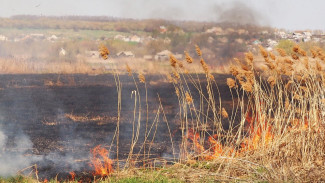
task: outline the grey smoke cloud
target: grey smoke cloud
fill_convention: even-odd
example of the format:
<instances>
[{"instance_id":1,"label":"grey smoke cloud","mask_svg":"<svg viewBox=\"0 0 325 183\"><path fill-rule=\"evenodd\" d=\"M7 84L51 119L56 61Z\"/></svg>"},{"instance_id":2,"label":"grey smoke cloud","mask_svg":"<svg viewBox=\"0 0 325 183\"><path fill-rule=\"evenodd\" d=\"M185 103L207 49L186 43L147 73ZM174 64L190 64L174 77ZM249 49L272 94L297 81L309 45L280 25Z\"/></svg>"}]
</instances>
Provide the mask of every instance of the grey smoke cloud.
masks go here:
<instances>
[{"instance_id":1,"label":"grey smoke cloud","mask_svg":"<svg viewBox=\"0 0 325 183\"><path fill-rule=\"evenodd\" d=\"M24 134L22 133L18 133L18 134L14 139L14 146L9 148L7 147L8 137L0 126L0 176L5 176L5 177L14 175L20 170L29 166L32 162L33 158L25 156L25 154L27 150L32 148L32 143L28 137Z\"/></svg>"}]
</instances>

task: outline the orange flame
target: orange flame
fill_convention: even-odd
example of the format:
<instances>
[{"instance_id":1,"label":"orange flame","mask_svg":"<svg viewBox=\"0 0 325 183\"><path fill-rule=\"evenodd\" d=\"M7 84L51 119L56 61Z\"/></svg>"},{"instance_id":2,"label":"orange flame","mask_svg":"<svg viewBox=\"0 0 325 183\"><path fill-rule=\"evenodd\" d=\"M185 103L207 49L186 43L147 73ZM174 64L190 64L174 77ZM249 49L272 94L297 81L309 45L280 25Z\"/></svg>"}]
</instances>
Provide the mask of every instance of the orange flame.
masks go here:
<instances>
[{"instance_id":1,"label":"orange flame","mask_svg":"<svg viewBox=\"0 0 325 183\"><path fill-rule=\"evenodd\" d=\"M188 139L189 139L193 142L194 146L194 150L198 153L200 153L204 152L205 149L204 148L200 143L199 140L200 142L200 134L196 132L195 133L193 129L190 129L188 132Z\"/></svg>"},{"instance_id":2,"label":"orange flame","mask_svg":"<svg viewBox=\"0 0 325 183\"><path fill-rule=\"evenodd\" d=\"M102 147L101 146L100 144L93 149L91 151L92 157L91 162L95 170L93 174L94 176L98 175L103 177L108 175L113 172L112 164L112 160L109 158L109 154L108 150Z\"/></svg>"},{"instance_id":3,"label":"orange flame","mask_svg":"<svg viewBox=\"0 0 325 183\"><path fill-rule=\"evenodd\" d=\"M208 141L209 141L212 153L213 154L206 157L207 160L211 160L216 158L220 156L221 154L222 156L223 151L223 147L221 143L216 140L217 139L217 135L216 134L212 136L209 136Z\"/></svg>"},{"instance_id":4,"label":"orange flame","mask_svg":"<svg viewBox=\"0 0 325 183\"><path fill-rule=\"evenodd\" d=\"M200 158L207 160L212 160L218 158L223 152L223 147L221 143L216 140L217 139L217 135L209 136L208 141L210 145L210 151L206 150L203 145L202 145L199 143L200 139L200 134L196 132L195 133L193 129L190 129L188 133L188 139L190 139L193 143L195 152L201 154L200 156ZM202 154L203 152L206 154Z\"/></svg>"},{"instance_id":5,"label":"orange flame","mask_svg":"<svg viewBox=\"0 0 325 183\"><path fill-rule=\"evenodd\" d=\"M221 156L233 156L231 155L239 156L243 152L248 151L255 150L261 147L268 147L274 139L274 135L272 132L272 126L265 120L263 116L259 116L259 112L254 110L255 109L250 109L247 113L245 117L246 121L246 128L249 135L241 144L241 148L237 151L234 147L228 146L223 146L221 142L217 140L219 139L217 135L209 136L208 140L210 147L207 151L200 143L200 134L192 129L188 130L188 139L192 141L194 148L195 152L200 154L200 158L207 160L212 160L217 158ZM305 123L305 129L309 126Z\"/></svg>"},{"instance_id":6,"label":"orange flame","mask_svg":"<svg viewBox=\"0 0 325 183\"><path fill-rule=\"evenodd\" d=\"M267 121L261 120L259 120L258 113L257 111L253 117L252 109L250 109L248 113L246 115L246 121L248 125L248 131L250 135L250 137L245 139L243 143L241 145L242 151L250 150L254 150L261 146L265 146L269 145L272 140L273 140L274 136L271 131L271 126L268 125ZM264 123L264 126L261 125ZM257 129L254 128L257 127Z\"/></svg>"},{"instance_id":7,"label":"orange flame","mask_svg":"<svg viewBox=\"0 0 325 183\"><path fill-rule=\"evenodd\" d=\"M76 176L75 172L71 171L73 172L69 172L70 176L71 176L71 180L74 181L75 180L75 176Z\"/></svg>"}]
</instances>

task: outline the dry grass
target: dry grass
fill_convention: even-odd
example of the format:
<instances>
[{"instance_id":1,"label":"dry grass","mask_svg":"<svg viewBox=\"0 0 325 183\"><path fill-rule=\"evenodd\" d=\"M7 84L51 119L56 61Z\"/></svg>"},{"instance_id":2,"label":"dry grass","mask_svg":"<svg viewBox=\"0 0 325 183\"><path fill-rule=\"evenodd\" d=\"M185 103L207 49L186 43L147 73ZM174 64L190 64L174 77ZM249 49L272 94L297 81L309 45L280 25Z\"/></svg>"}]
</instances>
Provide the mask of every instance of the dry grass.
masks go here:
<instances>
[{"instance_id":1,"label":"dry grass","mask_svg":"<svg viewBox=\"0 0 325 183\"><path fill-rule=\"evenodd\" d=\"M209 67L204 61L202 53L197 45L196 51L200 59L196 61L187 62L188 64L197 62L201 64L202 71L206 74L207 84L203 85L191 76L183 72L187 65L180 67L175 63L179 62L171 56L170 63L172 67L171 73L167 76L174 85L179 102L181 125L183 137L183 141L180 148L179 161L202 165L208 162L214 167L213 173L231 180L244 179L251 181L258 181L283 182L288 181L309 182L325 180L325 140L325 126L324 122L325 114L324 98L325 94L323 89L325 84L323 68L324 68L323 52L317 48L311 51L312 55L308 56L307 52L296 46L292 49L296 54L289 56L282 50L278 50L280 54L267 52L264 48L260 47L261 54L258 62L251 53L246 54L245 61L236 60L236 65L229 67L235 79L228 78L227 83L230 88L229 92L237 94L233 101L239 101L232 110L230 114L225 110L217 84L210 75ZM189 83L193 84L202 95L197 101L193 101L188 85ZM226 119L230 129L226 130L220 125ZM206 128L214 124L211 130ZM202 87L208 89L203 93ZM207 145L211 147L206 149Z\"/></svg>"},{"instance_id":2,"label":"dry grass","mask_svg":"<svg viewBox=\"0 0 325 183\"><path fill-rule=\"evenodd\" d=\"M227 111L217 84L211 75L212 71L204 60L204 55L196 45L196 51L200 59L186 62L182 65L171 55L170 62L166 61L169 66L167 78L176 89L170 94L175 94L178 99L178 114L182 137L182 141L179 146L175 146L164 108L158 96L160 102L157 108L157 117L161 114L167 126L170 139L174 165L159 169L153 168L158 171L164 169L164 175L184 181L192 182L209 181L205 179L210 176L212 180L229 181L243 181L256 182L260 181L275 182L317 182L325 180L325 93L324 52L316 47L309 53L296 46L293 51L296 56L289 56L282 50L278 50L279 53L270 53L260 46L261 55L254 55L247 53L244 61L235 60L236 64L229 67L233 77L224 82L229 86L229 91L233 98L231 111ZM152 147L149 142L154 142L157 133L161 133L157 127L159 122L158 117L148 124L148 110L147 95L144 100L139 93L143 89L147 93L146 82L144 72L139 72L139 80L135 80L133 64L128 63L127 71L134 82L136 88L132 93L132 101L134 105L133 127L129 157L124 163L124 167L119 170L119 159L115 159L117 170L114 174L120 177L134 176L131 172L138 172L134 162L143 161L143 167L148 169L152 168L148 158ZM191 65L200 65L201 72L206 74L205 82L200 81L198 76L184 72ZM74 121L98 120L83 116L77 116L66 113L66 117ZM116 148L117 155L119 148L119 122L111 144L116 143ZM118 91L118 100L121 101L121 84L116 73L115 80ZM142 122L146 122L144 140L138 139ZM194 86L200 96L194 99L189 84ZM142 144L139 152L134 152L135 144ZM118 123L120 118L121 107L119 102L118 109ZM146 105L146 112L141 105L142 99ZM223 125L225 122L229 128L225 129Z\"/></svg>"},{"instance_id":3,"label":"dry grass","mask_svg":"<svg viewBox=\"0 0 325 183\"><path fill-rule=\"evenodd\" d=\"M53 73L72 74L77 73L86 74L103 73L103 70L93 70L93 68L88 64L84 62L66 63L68 62L54 62L50 63L31 61L24 60L10 59L6 59L0 58L0 72L3 74L34 74Z\"/></svg>"},{"instance_id":4,"label":"dry grass","mask_svg":"<svg viewBox=\"0 0 325 183\"><path fill-rule=\"evenodd\" d=\"M111 119L110 117L104 116L97 116L81 115L77 115L70 113L69 114L65 114L65 116L66 118L71 120L75 122L94 122L105 121Z\"/></svg>"}]
</instances>

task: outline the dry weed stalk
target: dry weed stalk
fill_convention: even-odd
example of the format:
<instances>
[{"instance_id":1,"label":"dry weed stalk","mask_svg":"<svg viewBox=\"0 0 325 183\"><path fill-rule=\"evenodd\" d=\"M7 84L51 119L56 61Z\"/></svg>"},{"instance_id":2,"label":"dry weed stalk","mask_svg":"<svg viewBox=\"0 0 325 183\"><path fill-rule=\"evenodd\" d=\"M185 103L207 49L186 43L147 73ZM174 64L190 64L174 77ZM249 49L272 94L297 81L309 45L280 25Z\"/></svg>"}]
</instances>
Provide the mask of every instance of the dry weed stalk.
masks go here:
<instances>
[{"instance_id":1,"label":"dry weed stalk","mask_svg":"<svg viewBox=\"0 0 325 183\"><path fill-rule=\"evenodd\" d=\"M272 58L271 53L267 54L264 48L260 47L261 53L268 67L266 70L267 75L258 75L254 78L251 72L245 70L243 66L232 66L230 70L248 96L248 101L250 108L249 112L245 113L246 120L249 124L250 134L254 130L258 135L247 140L251 143L258 143L255 145L242 146L248 148L249 153L245 155L241 154L239 156L250 160L256 163L270 163L265 168L271 170L277 174L263 174L268 181L283 181L287 180L300 181L317 181L322 179L325 169L317 171L317 167L324 165L325 159L321 154L325 149L325 141L324 143L325 129L322 123L325 117L324 107L323 89L324 85L321 61L322 51L318 49L311 50L313 58L318 60L309 60L306 56L306 52L297 45L293 47L293 53L289 59L283 49L277 49L282 58ZM228 77L227 84L230 88L234 88L236 82ZM309 168L317 172L312 176L305 171L307 162ZM298 55L305 57L301 63L292 61L300 59ZM300 69L296 64L303 64L304 69ZM286 169L281 169L275 170L274 167L286 167ZM278 64L275 64L268 59L267 55ZM288 171L294 172L294 174L288 174ZM250 59L246 54L246 61ZM262 144L256 145L262 140ZM275 111L271 113L268 111Z\"/></svg>"},{"instance_id":2,"label":"dry weed stalk","mask_svg":"<svg viewBox=\"0 0 325 183\"><path fill-rule=\"evenodd\" d=\"M197 82L191 75L179 74L180 62L173 55L169 56L173 76L167 75L168 80L173 84L178 99L179 111L179 120L182 136L180 146L180 162L186 162L191 166L204 164L207 160L209 165L214 167L213 172L230 180L232 176L237 179L248 176L250 181L261 181L278 182L291 181L295 182L308 181L320 181L319 177L324 178L325 146L325 131L323 122L325 118L324 91L324 76L320 62L325 54L317 48L314 52L316 60L307 58L305 52L295 45L293 52L297 57L302 56L302 62L295 61L295 56L287 57L285 50L278 49L280 58L260 47L260 51L267 66L264 73L260 74L258 68L253 68L254 57L252 53L247 53L243 62L235 58L237 66L233 65L229 69L235 79L227 78L227 84L231 90L233 110L227 112L221 100L219 88L202 56L200 48L196 45L196 51L205 74L206 83ZM194 92L190 91L190 85L197 90L198 98L193 98ZM145 77L139 73L139 82L145 82ZM298 70L297 64L301 64L307 69ZM229 129L223 128L224 122L228 122ZM187 63L193 63L192 58L186 58ZM158 111L162 110L161 104ZM139 94L139 105L141 103Z\"/></svg>"}]
</instances>

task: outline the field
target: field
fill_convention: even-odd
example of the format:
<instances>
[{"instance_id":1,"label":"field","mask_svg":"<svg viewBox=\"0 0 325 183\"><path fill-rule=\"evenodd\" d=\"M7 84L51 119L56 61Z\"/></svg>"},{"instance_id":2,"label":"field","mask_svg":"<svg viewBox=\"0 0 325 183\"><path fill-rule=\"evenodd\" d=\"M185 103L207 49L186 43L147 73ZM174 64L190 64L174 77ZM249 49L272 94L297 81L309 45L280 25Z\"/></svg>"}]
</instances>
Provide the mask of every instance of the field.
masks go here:
<instances>
[{"instance_id":1,"label":"field","mask_svg":"<svg viewBox=\"0 0 325 183\"><path fill-rule=\"evenodd\" d=\"M271 28L246 25L234 25L226 23L181 22L154 20L129 20L101 19L104 17L57 17L17 16L10 18L1 18L0 71L0 182L190 182L315 182L325 181L325 128L324 124L325 114L324 72L325 55L321 38L316 42L301 42L289 32L282 32L291 38L285 41L278 35L279 31ZM133 56L117 56L120 51L134 52ZM160 52L164 50L170 50L167 56ZM144 56L150 56L148 61Z\"/></svg>"},{"instance_id":2,"label":"field","mask_svg":"<svg viewBox=\"0 0 325 183\"><path fill-rule=\"evenodd\" d=\"M114 80L114 76L110 74L93 76L84 74L76 75L39 74L37 75L2 75L0 84L2 88L0 92L1 97L0 106L3 121L2 127L8 137L9 147L5 150L9 152L20 151L13 145L17 143L17 132L26 135L33 145L23 150L24 155L29 157L32 162L38 165L38 174L41 179L54 177L59 173L59 179L66 178L69 172L74 171L80 172L92 170L89 166L89 151L99 144L105 147L111 147L110 158L116 159L116 145L110 146L117 124L117 109L118 103L115 83L109 82ZM164 114L169 124L169 129L172 133L175 147L181 144L181 124L177 118L176 95L169 96L174 88L173 84L167 82L165 77L161 75L149 75L145 77L150 84L147 89L149 118L149 125L156 125L157 132L154 138L150 136L152 148L149 159L158 158L156 159L166 158L162 161L173 161L173 153L167 126L163 119L156 119L160 104L158 96L164 109ZM120 143L125 145L119 147L120 159L127 159L130 148L134 105L130 94L137 89L129 75L121 75L120 80L123 84L120 124ZM143 143L145 126L143 122L139 127L140 133L139 138ZM137 143L134 148L134 152L141 152L139 159L143 159L141 149L142 143ZM219 88L223 91L228 91L228 86L224 82ZM216 75L221 83L225 81L226 75ZM146 98L143 90L139 96ZM232 96L225 96L229 102ZM199 94L192 93L198 98ZM199 78L205 78L202 74ZM143 107L147 103L142 103Z\"/></svg>"},{"instance_id":3,"label":"field","mask_svg":"<svg viewBox=\"0 0 325 183\"><path fill-rule=\"evenodd\" d=\"M127 182L148 180L148 182L198 182L231 181L302 182L323 181L324 151L324 112L323 69L325 54L320 48L315 48L307 52L295 44L290 56L282 49L270 53L260 46L260 54L256 56L249 52L245 54L245 60L234 59L236 64L229 67L231 75L226 75L213 73L205 61L200 48L196 45L197 60L187 55L184 62L170 55L170 72L162 74L143 74L127 64L124 73L113 69L111 74L94 75L82 74L49 74L1 75L0 105L2 126L0 135L6 140L6 144L2 144L4 155L1 160L6 162L7 175L20 174L25 176L2 180L7 181L18 179L36 181L95 181L109 182L114 181ZM199 65L196 72L188 73L187 69L193 62ZM103 58L107 58L108 52L103 45L100 49Z\"/></svg>"}]
</instances>

